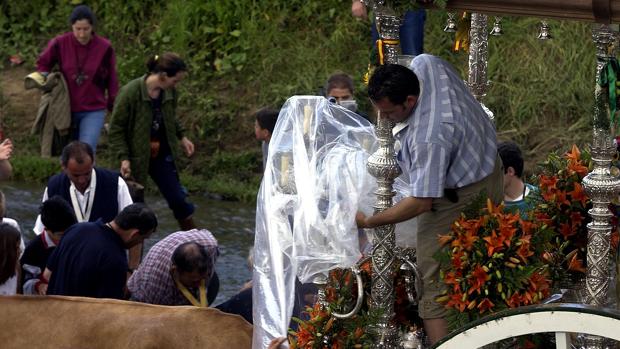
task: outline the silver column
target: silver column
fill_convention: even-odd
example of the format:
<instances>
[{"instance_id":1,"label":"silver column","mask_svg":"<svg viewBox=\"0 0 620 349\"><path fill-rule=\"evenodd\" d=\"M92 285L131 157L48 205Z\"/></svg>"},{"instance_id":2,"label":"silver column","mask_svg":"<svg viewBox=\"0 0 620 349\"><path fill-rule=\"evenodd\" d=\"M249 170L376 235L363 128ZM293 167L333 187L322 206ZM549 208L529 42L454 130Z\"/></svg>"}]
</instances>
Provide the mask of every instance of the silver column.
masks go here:
<instances>
[{"instance_id":1,"label":"silver column","mask_svg":"<svg viewBox=\"0 0 620 349\"><path fill-rule=\"evenodd\" d=\"M587 263L586 288L586 302L591 305L604 306L608 304L608 300L610 269L610 250L611 226L609 219L613 216L608 207L612 198L617 195L620 188L620 180L611 176L609 169L612 157L615 151L610 131L609 99L607 89L602 87L597 83L595 87L595 102L593 120L594 125L593 130L592 158L594 167L592 171L584 178L583 182L586 192L592 200L594 207L588 211L593 220L588 226ZM614 35L608 25L595 24L593 28L593 39L596 46L596 55L597 59L596 74L597 79L606 64L613 55L613 49ZM604 343L601 338L586 336L586 348L602 348Z\"/></svg>"},{"instance_id":2,"label":"silver column","mask_svg":"<svg viewBox=\"0 0 620 349\"><path fill-rule=\"evenodd\" d=\"M379 321L370 329L377 337L375 348L396 348L399 342L398 331L393 321L395 297L392 271L395 260L395 228L393 224L375 228L372 235L373 249L371 258L372 266L371 311L377 311L382 315ZM392 206L392 199L395 194L393 187L394 180L402 173L395 158L394 141L392 134L394 123L378 115L376 130L379 146L378 150L369 158L367 167L370 174L377 179L378 187L376 192L377 200L374 206L375 214ZM390 10L384 7L384 2L380 0L375 1L367 0L366 4L372 6L381 39L384 43L383 47L384 63L397 64L400 48L398 43L401 20L400 16L393 15Z\"/></svg>"},{"instance_id":3,"label":"silver column","mask_svg":"<svg viewBox=\"0 0 620 349\"><path fill-rule=\"evenodd\" d=\"M488 67L488 33L487 26L488 16L480 13L472 13L471 18L469 56L469 68L467 84L471 92L481 105L491 120L494 120L494 114L483 103L483 98L486 96L490 83L487 77Z\"/></svg>"},{"instance_id":4,"label":"silver column","mask_svg":"<svg viewBox=\"0 0 620 349\"><path fill-rule=\"evenodd\" d=\"M487 22L488 16L480 13L472 13L471 20L469 54L469 71L467 84L475 98L480 102L486 94L489 86L489 82L487 78L488 64L488 37Z\"/></svg>"}]
</instances>

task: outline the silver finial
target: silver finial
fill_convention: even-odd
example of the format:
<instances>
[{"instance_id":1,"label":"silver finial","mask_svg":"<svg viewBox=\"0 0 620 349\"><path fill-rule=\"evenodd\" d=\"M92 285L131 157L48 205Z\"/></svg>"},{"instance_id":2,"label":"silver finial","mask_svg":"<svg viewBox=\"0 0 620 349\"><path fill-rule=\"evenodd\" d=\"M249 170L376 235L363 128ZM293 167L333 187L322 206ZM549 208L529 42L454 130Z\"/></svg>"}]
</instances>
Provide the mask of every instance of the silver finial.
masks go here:
<instances>
[{"instance_id":1,"label":"silver finial","mask_svg":"<svg viewBox=\"0 0 620 349\"><path fill-rule=\"evenodd\" d=\"M501 26L501 22L502 18L501 16L497 16L493 17L495 18L494 24L489 34L493 36L499 36L503 35L503 30Z\"/></svg>"},{"instance_id":2,"label":"silver finial","mask_svg":"<svg viewBox=\"0 0 620 349\"><path fill-rule=\"evenodd\" d=\"M448 33L456 32L457 30L457 25L456 18L455 20L456 14L454 13L448 12L448 17L446 25L444 29L444 32L450 32Z\"/></svg>"},{"instance_id":3,"label":"silver finial","mask_svg":"<svg viewBox=\"0 0 620 349\"><path fill-rule=\"evenodd\" d=\"M552 34L551 36L550 28L546 21L542 20L544 21L541 21L540 30L538 35L537 38L541 40L548 40L553 38Z\"/></svg>"}]
</instances>

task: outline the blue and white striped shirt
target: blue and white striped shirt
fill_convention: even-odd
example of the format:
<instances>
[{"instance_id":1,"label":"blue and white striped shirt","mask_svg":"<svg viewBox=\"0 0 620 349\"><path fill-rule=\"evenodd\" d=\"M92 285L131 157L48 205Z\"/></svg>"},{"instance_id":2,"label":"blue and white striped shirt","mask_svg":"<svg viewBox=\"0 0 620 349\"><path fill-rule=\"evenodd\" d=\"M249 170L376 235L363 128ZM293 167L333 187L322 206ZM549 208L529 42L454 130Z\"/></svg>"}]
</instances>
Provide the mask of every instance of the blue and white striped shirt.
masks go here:
<instances>
[{"instance_id":1,"label":"blue and white striped shirt","mask_svg":"<svg viewBox=\"0 0 620 349\"><path fill-rule=\"evenodd\" d=\"M411 115L404 121L404 125L395 135L402 147L398 153L398 160L403 172L404 180L409 183L410 188L409 196L424 198L443 198L445 188L460 188L479 181L492 173L496 159L496 133L494 125L478 102L472 95L462 79L446 61L434 56L424 54L414 57L410 67L419 78L421 91L416 105Z\"/></svg>"}]
</instances>

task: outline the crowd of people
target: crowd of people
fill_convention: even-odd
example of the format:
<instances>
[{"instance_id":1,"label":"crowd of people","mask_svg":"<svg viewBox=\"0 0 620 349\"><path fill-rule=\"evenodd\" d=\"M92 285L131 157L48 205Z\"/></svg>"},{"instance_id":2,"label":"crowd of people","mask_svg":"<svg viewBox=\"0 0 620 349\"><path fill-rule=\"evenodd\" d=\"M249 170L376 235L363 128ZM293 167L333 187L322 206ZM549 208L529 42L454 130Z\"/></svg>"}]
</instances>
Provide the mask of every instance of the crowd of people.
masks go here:
<instances>
[{"instance_id":1,"label":"crowd of people","mask_svg":"<svg viewBox=\"0 0 620 349\"><path fill-rule=\"evenodd\" d=\"M36 122L43 137L48 137L43 155L60 155L61 172L48 179L34 228L35 238L25 245L18 222L4 216L4 196L0 193L0 294L57 295L128 299L151 304L209 306L215 300L220 286L215 265L219 251L216 238L207 229L197 229L193 219L194 205L187 200L187 191L181 185L176 164L181 149L188 158L194 154L194 145L186 136L176 114L178 96L175 86L185 78L187 67L183 59L176 54L168 52L150 57L146 64L146 74L131 81L119 89L114 51L109 41L95 33L96 17L87 5L76 6L68 19L72 30L51 39L37 60L37 71L26 78L26 86L38 87L43 91L42 106ZM149 176L156 185L179 223L180 230L155 244L142 260L142 244L158 227L157 217L135 190L136 184L143 189ZM109 150L118 161L118 171L96 166L96 152L106 113L110 115ZM0 177L8 178L11 173L10 160L14 145L9 138L0 143ZM65 133L65 120L70 131L58 154L54 154L58 136Z\"/></svg>"},{"instance_id":2,"label":"crowd of people","mask_svg":"<svg viewBox=\"0 0 620 349\"><path fill-rule=\"evenodd\" d=\"M53 38L37 60L37 72L29 77L43 86L56 66L59 72L54 78L63 81L53 86L67 95L73 141L63 146L60 156L62 171L48 180L34 229L36 237L25 246L17 222L4 217L4 197L0 194L0 294L59 295L125 299L152 304L210 306L220 288L215 266L219 253L217 239L210 231L196 227L193 216L195 210L180 182L176 163L181 149L189 158L196 151L176 116L178 94L175 88L185 77L188 68L182 58L171 52L148 58L146 73L120 88L116 73L116 59L110 41L94 33L95 16L86 5L76 6L70 17L72 31ZM423 289L419 312L431 341L435 342L447 334L446 309L434 300L443 290L438 263L432 258L439 248L436 236L449 230L451 224L474 197L484 190L495 203L505 201L507 208L526 212L528 201L524 198L536 194L537 188L523 181L523 156L518 146L511 142L497 143L495 127L455 70L446 62L434 56L422 54L424 10L411 12L405 19L403 37L414 39L403 43L403 50L416 55L409 68L393 64L379 66L370 78L368 92L372 104L380 115L398 124L394 135L400 144L397 159L410 186L410 195L388 209L370 216L358 213L356 223L360 229L418 219L417 258L422 273ZM148 176L152 179L177 219L180 230L157 242L142 259L142 243L157 229L158 221L152 210L133 193L128 183L146 184ZM327 80L323 93L329 100L364 117L354 98L354 83L346 73L336 73ZM262 144L264 163L279 113L277 109L264 108L255 114L255 136ZM110 113L109 148L119 165L119 172L96 167L96 151L106 112ZM251 282L237 296L220 306L222 310L240 314L251 322ZM0 144L0 178L10 175L9 159L14 145L8 139ZM353 15L364 17L367 11L359 1L352 1ZM44 117L53 119L59 116L49 109ZM369 251L367 239L359 249ZM272 342L276 347L282 340Z\"/></svg>"}]
</instances>

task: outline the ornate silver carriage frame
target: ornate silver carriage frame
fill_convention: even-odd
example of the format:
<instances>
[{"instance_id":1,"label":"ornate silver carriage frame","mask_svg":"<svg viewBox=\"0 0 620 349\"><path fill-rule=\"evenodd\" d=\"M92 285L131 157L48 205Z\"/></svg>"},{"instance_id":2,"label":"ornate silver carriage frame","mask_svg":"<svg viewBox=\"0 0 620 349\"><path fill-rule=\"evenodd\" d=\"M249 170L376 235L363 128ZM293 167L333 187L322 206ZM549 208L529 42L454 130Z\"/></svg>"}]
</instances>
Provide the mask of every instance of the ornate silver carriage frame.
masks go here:
<instances>
[{"instance_id":1,"label":"ornate silver carriage frame","mask_svg":"<svg viewBox=\"0 0 620 349\"><path fill-rule=\"evenodd\" d=\"M595 82L594 126L591 150L594 168L583 181L587 194L592 198L593 207L589 212L593 220L588 226L587 267L585 305L551 305L527 307L495 315L477 322L437 343L435 348L476 348L507 338L529 333L556 332L556 348L571 348L569 332L585 334L585 348L601 348L606 346L604 337L620 340L615 330L620 322L620 313L606 308L609 294L609 270L611 226L608 205L620 190L620 180L610 174L611 159L615 151L610 123L609 98L605 91ZM593 22L592 36L596 49L596 77L611 58L615 56L619 35L609 26L613 22L620 22L620 0L449 0L446 7L448 11L472 11L471 19L468 84L472 93L481 103L488 89L487 69L488 51L488 14L529 16L587 21ZM384 315L372 329L378 336L376 348L394 348L400 346L397 331L391 321L394 315L394 295L393 282L390 272L392 264L403 255L395 247L394 224L376 228L373 235L371 307L377 308ZM394 179L401 173L394 157L392 130L394 124L381 117L375 127L380 147L369 159L368 170L377 179L378 187L375 208L376 213L392 206ZM396 14L390 9L390 0L363 0L373 10L382 43L385 63L398 63L400 14ZM539 39L550 39L549 27L543 19ZM491 34L501 33L497 16ZM449 16L447 31L454 30L453 16ZM492 119L493 114L486 109Z\"/></svg>"}]
</instances>

